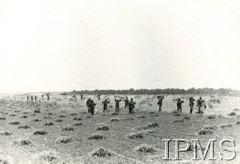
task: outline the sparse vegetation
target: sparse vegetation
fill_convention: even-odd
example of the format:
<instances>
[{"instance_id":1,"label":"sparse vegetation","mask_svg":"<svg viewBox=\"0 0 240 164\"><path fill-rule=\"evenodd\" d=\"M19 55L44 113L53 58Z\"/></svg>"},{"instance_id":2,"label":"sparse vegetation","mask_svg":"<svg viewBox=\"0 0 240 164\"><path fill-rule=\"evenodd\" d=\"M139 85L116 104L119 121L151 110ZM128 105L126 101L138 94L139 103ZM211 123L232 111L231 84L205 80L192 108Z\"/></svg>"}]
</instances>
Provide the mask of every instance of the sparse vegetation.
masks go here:
<instances>
[{"instance_id":1,"label":"sparse vegetation","mask_svg":"<svg viewBox=\"0 0 240 164\"><path fill-rule=\"evenodd\" d=\"M240 126L239 115L238 97L235 98L237 102L229 103L233 100L227 96L223 98L216 96L222 102L218 103L211 102L212 108L209 107L209 99L215 99L208 95L203 95L208 108L202 107L203 115L195 114L198 109L195 102L193 113L189 115L189 105L188 101L189 95L165 95L163 102L163 110L159 113L157 103L157 95L129 95L129 99L133 97L136 102L136 106L134 110L135 114L128 114L128 109L123 109L124 102L120 103L121 110L120 114L111 114L115 111L113 95L106 95L110 103L106 112L102 114L102 107L103 95L100 101L92 95L84 95L84 99L77 102L69 102L70 94L64 98L56 94L56 96L52 96L50 101L29 102L23 101L1 101L2 105L6 106L0 110L0 118L2 125L2 130L0 133L0 139L2 139L2 144L7 146L3 153L12 153L14 159L15 157L11 150L20 150L26 160L26 163L72 163L106 163L109 161L119 163L147 162L156 158L157 162L163 162L154 156L159 156L158 151L164 149L164 143L160 141L165 138L177 138L177 136L189 140L193 138L198 138L204 143L208 142L208 138L222 138L231 136L238 144L240 140L238 139ZM85 103L89 96L97 103L96 108L97 112L93 116L88 113ZM180 96L184 101L182 114L179 114L176 110L176 102L172 100ZM180 154L184 159L189 158L191 152ZM5 159L11 163L15 163L8 159L10 158ZM42 150L50 150L39 153L37 153ZM125 95L119 97L124 100ZM31 159L26 157L31 155ZM198 95L193 97L197 99ZM24 119L25 115L29 117ZM105 149L100 147L104 145ZM227 117L230 115L235 117ZM228 107L227 103L231 104ZM234 112L236 114L229 114Z\"/></svg>"},{"instance_id":2,"label":"sparse vegetation","mask_svg":"<svg viewBox=\"0 0 240 164\"><path fill-rule=\"evenodd\" d=\"M143 137L143 133L141 132L135 132L137 133L132 133L128 135L128 138L133 139L142 139Z\"/></svg>"},{"instance_id":3,"label":"sparse vegetation","mask_svg":"<svg viewBox=\"0 0 240 164\"><path fill-rule=\"evenodd\" d=\"M29 145L32 143L30 142L32 141L23 139L19 139L13 142L14 145L23 146Z\"/></svg>"},{"instance_id":4,"label":"sparse vegetation","mask_svg":"<svg viewBox=\"0 0 240 164\"><path fill-rule=\"evenodd\" d=\"M209 129L203 129L199 131L198 134L201 135L209 135L213 134L213 131Z\"/></svg>"},{"instance_id":5,"label":"sparse vegetation","mask_svg":"<svg viewBox=\"0 0 240 164\"><path fill-rule=\"evenodd\" d=\"M101 140L105 138L105 137L99 134L94 134L89 137L88 138L88 139L93 140Z\"/></svg>"},{"instance_id":6,"label":"sparse vegetation","mask_svg":"<svg viewBox=\"0 0 240 164\"><path fill-rule=\"evenodd\" d=\"M109 121L113 122L117 122L121 121L117 118L111 118L111 120Z\"/></svg>"},{"instance_id":7,"label":"sparse vegetation","mask_svg":"<svg viewBox=\"0 0 240 164\"><path fill-rule=\"evenodd\" d=\"M12 132L8 131L0 131L0 135L3 136L11 136L12 134Z\"/></svg>"},{"instance_id":8,"label":"sparse vegetation","mask_svg":"<svg viewBox=\"0 0 240 164\"><path fill-rule=\"evenodd\" d=\"M45 126L51 126L55 125L51 122L48 122L43 125Z\"/></svg>"},{"instance_id":9,"label":"sparse vegetation","mask_svg":"<svg viewBox=\"0 0 240 164\"><path fill-rule=\"evenodd\" d=\"M63 131L74 131L74 128L70 127L66 127L61 130Z\"/></svg>"},{"instance_id":10,"label":"sparse vegetation","mask_svg":"<svg viewBox=\"0 0 240 164\"><path fill-rule=\"evenodd\" d=\"M107 131L109 130L109 127L107 126L99 126L99 128L98 126L96 130Z\"/></svg>"},{"instance_id":11,"label":"sparse vegetation","mask_svg":"<svg viewBox=\"0 0 240 164\"><path fill-rule=\"evenodd\" d=\"M56 143L61 144L65 144L71 142L73 142L73 138L65 136L62 136L58 138L55 140Z\"/></svg>"},{"instance_id":12,"label":"sparse vegetation","mask_svg":"<svg viewBox=\"0 0 240 164\"><path fill-rule=\"evenodd\" d=\"M37 135L46 135L48 133L45 131L43 131L39 130L41 131L36 131L32 134Z\"/></svg>"},{"instance_id":13,"label":"sparse vegetation","mask_svg":"<svg viewBox=\"0 0 240 164\"><path fill-rule=\"evenodd\" d=\"M150 145L143 144L141 145L140 145L134 148L134 151L142 153L154 153L158 151L156 148Z\"/></svg>"},{"instance_id":14,"label":"sparse vegetation","mask_svg":"<svg viewBox=\"0 0 240 164\"><path fill-rule=\"evenodd\" d=\"M8 124L13 125L19 125L21 123L18 121L13 121L15 122L11 122Z\"/></svg>"},{"instance_id":15,"label":"sparse vegetation","mask_svg":"<svg viewBox=\"0 0 240 164\"><path fill-rule=\"evenodd\" d=\"M20 129L29 129L31 127L28 125L21 125L17 128Z\"/></svg>"},{"instance_id":16,"label":"sparse vegetation","mask_svg":"<svg viewBox=\"0 0 240 164\"><path fill-rule=\"evenodd\" d=\"M82 126L84 124L79 122L74 124L72 125L74 126Z\"/></svg>"},{"instance_id":17,"label":"sparse vegetation","mask_svg":"<svg viewBox=\"0 0 240 164\"><path fill-rule=\"evenodd\" d=\"M63 122L63 120L61 119L56 119L55 122Z\"/></svg>"},{"instance_id":18,"label":"sparse vegetation","mask_svg":"<svg viewBox=\"0 0 240 164\"><path fill-rule=\"evenodd\" d=\"M81 121L83 119L79 117L76 117L72 119L75 121Z\"/></svg>"},{"instance_id":19,"label":"sparse vegetation","mask_svg":"<svg viewBox=\"0 0 240 164\"><path fill-rule=\"evenodd\" d=\"M232 112L227 115L229 116L236 116L236 113L234 112Z\"/></svg>"},{"instance_id":20,"label":"sparse vegetation","mask_svg":"<svg viewBox=\"0 0 240 164\"><path fill-rule=\"evenodd\" d=\"M95 157L111 157L116 155L116 153L103 148L98 148L89 153L90 156Z\"/></svg>"},{"instance_id":21,"label":"sparse vegetation","mask_svg":"<svg viewBox=\"0 0 240 164\"><path fill-rule=\"evenodd\" d=\"M216 116L214 115L210 115L206 117L209 119L216 119Z\"/></svg>"}]
</instances>

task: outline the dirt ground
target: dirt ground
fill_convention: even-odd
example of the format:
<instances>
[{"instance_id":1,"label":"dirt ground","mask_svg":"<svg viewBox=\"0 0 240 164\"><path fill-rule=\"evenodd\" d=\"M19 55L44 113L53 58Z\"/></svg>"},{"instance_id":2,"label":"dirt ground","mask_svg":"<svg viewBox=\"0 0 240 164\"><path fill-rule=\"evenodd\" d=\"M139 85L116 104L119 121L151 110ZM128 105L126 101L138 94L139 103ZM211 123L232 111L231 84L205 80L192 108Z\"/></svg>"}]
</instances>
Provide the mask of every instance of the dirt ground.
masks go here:
<instances>
[{"instance_id":1,"label":"dirt ground","mask_svg":"<svg viewBox=\"0 0 240 164\"><path fill-rule=\"evenodd\" d=\"M0 105L0 163L88 163L227 163L226 161L219 161L219 157L218 153L221 151L218 145L222 139L234 139L236 146L237 157L228 163L239 163L239 147L240 141L239 137L240 131L240 124L236 124L240 119L239 107L240 98L234 97L204 96L206 103L206 108L203 109L204 114L196 114L196 106L192 115L189 114L188 96L184 95L166 95L163 101L162 111L158 112L157 100L156 96L150 95L134 96L130 94L129 98L134 98L137 104L133 114L128 114L128 110L124 108L124 102L120 103L121 110L119 115L114 115L114 96L102 96L101 102L95 96L85 96L83 101L78 95L76 101L72 99L72 96L63 96L59 94L52 94L49 101L39 98L37 102L27 102L24 95L8 95L1 96ZM179 154L183 161L164 161L165 146L163 139L186 139L190 141L198 138L204 148L210 139L216 139L215 154L217 161L190 161L193 156L193 149ZM86 100L90 97L97 103L96 109L97 111L94 117L87 113ZM176 114L176 102L173 100L179 97L184 98L183 113L180 115ZM102 101L106 98L110 100L107 113L103 114L102 109ZM174 158L174 142L170 143L170 158ZM211 127L207 134L199 134L199 130L203 130L207 127ZM214 99L219 99L220 103L209 103ZM228 157L231 155L226 152L222 152ZM232 112L236 114L227 115ZM119 97L123 100L124 96Z\"/></svg>"}]
</instances>

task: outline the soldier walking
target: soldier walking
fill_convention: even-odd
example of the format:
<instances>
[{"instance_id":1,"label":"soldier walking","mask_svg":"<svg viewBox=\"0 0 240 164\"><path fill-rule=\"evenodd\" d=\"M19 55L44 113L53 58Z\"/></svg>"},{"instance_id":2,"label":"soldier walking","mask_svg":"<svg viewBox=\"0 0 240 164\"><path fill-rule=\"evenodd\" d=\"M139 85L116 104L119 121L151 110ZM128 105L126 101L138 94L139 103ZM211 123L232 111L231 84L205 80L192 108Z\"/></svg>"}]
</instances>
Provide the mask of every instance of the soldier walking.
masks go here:
<instances>
[{"instance_id":1,"label":"soldier walking","mask_svg":"<svg viewBox=\"0 0 240 164\"><path fill-rule=\"evenodd\" d=\"M204 100L203 100L201 96L197 101L198 111L198 113L201 113L201 108L203 105Z\"/></svg>"},{"instance_id":2,"label":"soldier walking","mask_svg":"<svg viewBox=\"0 0 240 164\"><path fill-rule=\"evenodd\" d=\"M158 103L157 103L159 106L159 111L161 111L163 99L164 99L164 96L158 96Z\"/></svg>"},{"instance_id":3,"label":"soldier walking","mask_svg":"<svg viewBox=\"0 0 240 164\"><path fill-rule=\"evenodd\" d=\"M129 114L133 114L133 109L135 108L135 104L136 104L133 100L133 99L132 97L129 103Z\"/></svg>"},{"instance_id":4,"label":"soldier walking","mask_svg":"<svg viewBox=\"0 0 240 164\"><path fill-rule=\"evenodd\" d=\"M125 110L129 105L129 101L127 96L124 101L125 103Z\"/></svg>"},{"instance_id":5,"label":"soldier walking","mask_svg":"<svg viewBox=\"0 0 240 164\"><path fill-rule=\"evenodd\" d=\"M34 98L32 97L34 96L31 96L31 100L32 102Z\"/></svg>"},{"instance_id":6,"label":"soldier walking","mask_svg":"<svg viewBox=\"0 0 240 164\"><path fill-rule=\"evenodd\" d=\"M102 95L98 94L98 100L100 100L101 96Z\"/></svg>"},{"instance_id":7,"label":"soldier walking","mask_svg":"<svg viewBox=\"0 0 240 164\"><path fill-rule=\"evenodd\" d=\"M92 112L90 110L90 105L92 101L90 97L86 102L87 107L88 109L88 113Z\"/></svg>"},{"instance_id":8,"label":"soldier walking","mask_svg":"<svg viewBox=\"0 0 240 164\"><path fill-rule=\"evenodd\" d=\"M110 103L106 98L105 101L101 102L103 103L103 112L104 114L106 110L107 112L107 104Z\"/></svg>"},{"instance_id":9,"label":"soldier walking","mask_svg":"<svg viewBox=\"0 0 240 164\"><path fill-rule=\"evenodd\" d=\"M180 114L182 111L182 103L184 103L184 101L179 98L178 97L177 104L177 109Z\"/></svg>"},{"instance_id":10,"label":"soldier walking","mask_svg":"<svg viewBox=\"0 0 240 164\"><path fill-rule=\"evenodd\" d=\"M121 101L122 100L116 99L115 100L115 109L117 110L114 112L119 114L120 109L119 104Z\"/></svg>"},{"instance_id":11,"label":"soldier walking","mask_svg":"<svg viewBox=\"0 0 240 164\"><path fill-rule=\"evenodd\" d=\"M48 94L46 94L47 98L47 101L51 100L50 99L50 95Z\"/></svg>"},{"instance_id":12,"label":"soldier walking","mask_svg":"<svg viewBox=\"0 0 240 164\"><path fill-rule=\"evenodd\" d=\"M93 116L94 114L96 103L92 100L91 100L90 107L90 111Z\"/></svg>"},{"instance_id":13,"label":"soldier walking","mask_svg":"<svg viewBox=\"0 0 240 164\"><path fill-rule=\"evenodd\" d=\"M189 98L189 99L190 113L191 115L193 110L194 104L195 99L192 97Z\"/></svg>"}]
</instances>

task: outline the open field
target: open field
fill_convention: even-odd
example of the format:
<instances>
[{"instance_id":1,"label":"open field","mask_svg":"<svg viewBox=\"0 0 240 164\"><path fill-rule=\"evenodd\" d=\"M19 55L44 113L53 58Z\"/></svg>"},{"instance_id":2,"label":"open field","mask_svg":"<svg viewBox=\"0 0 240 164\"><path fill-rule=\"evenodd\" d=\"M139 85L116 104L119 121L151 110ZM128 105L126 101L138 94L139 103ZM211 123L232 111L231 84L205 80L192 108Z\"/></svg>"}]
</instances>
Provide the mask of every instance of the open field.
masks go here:
<instances>
[{"instance_id":1,"label":"open field","mask_svg":"<svg viewBox=\"0 0 240 164\"><path fill-rule=\"evenodd\" d=\"M133 115L129 115L127 109L124 109L124 102L120 103L121 110L119 115L113 115L114 111L114 96L102 96L101 100L108 98L110 102L107 113L102 114L102 103L94 95L85 96L83 101L78 95L76 101L72 99L72 96L63 96L59 94L52 94L49 102L39 98L38 102L27 102L25 96L21 95L1 95L0 108L0 160L10 163L116 163L171 163L171 161L163 161L165 149L163 139L199 139L203 147L206 146L209 139L217 139L217 144L223 139L234 139L236 144L237 158L229 163L238 163L240 160L239 156L240 132L240 124L236 124L240 119L240 97L202 96L206 101L206 108L203 109L204 114L196 114L196 106L192 115L189 115L189 108L188 95L166 95L163 101L162 112L158 112L157 100L156 96L150 95L129 95L128 98L134 98L137 104ZM96 108L97 112L94 116L88 115L85 103L89 96L97 103ZM184 98L183 111L181 115L176 115L176 102L173 100L179 97ZM187 152L180 153L180 156L187 164L193 156L192 149ZM207 127L211 127L210 134L199 134L199 131ZM170 144L170 157L174 159L174 144ZM216 158L220 159L217 153L221 150L216 145ZM211 100L219 100L221 103L215 103ZM210 163L219 163L218 159L217 161Z\"/></svg>"}]
</instances>

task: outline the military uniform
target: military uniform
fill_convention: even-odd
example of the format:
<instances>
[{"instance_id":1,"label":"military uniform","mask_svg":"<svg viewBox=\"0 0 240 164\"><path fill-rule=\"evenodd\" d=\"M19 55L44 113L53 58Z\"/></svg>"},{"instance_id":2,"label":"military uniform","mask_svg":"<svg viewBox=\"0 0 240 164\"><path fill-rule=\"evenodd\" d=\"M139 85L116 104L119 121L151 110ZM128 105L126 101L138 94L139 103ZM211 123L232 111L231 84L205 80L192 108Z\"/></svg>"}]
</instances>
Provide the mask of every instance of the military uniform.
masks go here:
<instances>
[{"instance_id":1,"label":"military uniform","mask_svg":"<svg viewBox=\"0 0 240 164\"><path fill-rule=\"evenodd\" d=\"M195 99L192 97L189 98L189 99L190 113L191 115L193 110L194 104Z\"/></svg>"},{"instance_id":2,"label":"military uniform","mask_svg":"<svg viewBox=\"0 0 240 164\"><path fill-rule=\"evenodd\" d=\"M36 96L35 96L35 100L36 102L38 97Z\"/></svg>"},{"instance_id":3,"label":"military uniform","mask_svg":"<svg viewBox=\"0 0 240 164\"><path fill-rule=\"evenodd\" d=\"M49 94L45 95L47 96L47 101L51 100L50 99L50 95Z\"/></svg>"},{"instance_id":4,"label":"military uniform","mask_svg":"<svg viewBox=\"0 0 240 164\"><path fill-rule=\"evenodd\" d=\"M125 101L124 99L125 105L125 109L128 107L129 103L128 97L126 97Z\"/></svg>"},{"instance_id":5,"label":"military uniform","mask_svg":"<svg viewBox=\"0 0 240 164\"><path fill-rule=\"evenodd\" d=\"M90 105L92 100L89 98L86 103L88 109L88 113L92 112L90 110Z\"/></svg>"},{"instance_id":6,"label":"military uniform","mask_svg":"<svg viewBox=\"0 0 240 164\"><path fill-rule=\"evenodd\" d=\"M177 108L178 112L180 112L181 114L182 110L182 103L184 103L184 101L179 98L177 101Z\"/></svg>"},{"instance_id":7,"label":"military uniform","mask_svg":"<svg viewBox=\"0 0 240 164\"><path fill-rule=\"evenodd\" d=\"M135 108L135 104L136 104L133 100L132 98L131 101L129 103L129 115L130 113L133 114L133 109Z\"/></svg>"},{"instance_id":8,"label":"military uniform","mask_svg":"<svg viewBox=\"0 0 240 164\"><path fill-rule=\"evenodd\" d=\"M162 102L164 98L164 96L158 96L158 103L157 103L159 106L159 111L161 111L162 106Z\"/></svg>"},{"instance_id":9,"label":"military uniform","mask_svg":"<svg viewBox=\"0 0 240 164\"><path fill-rule=\"evenodd\" d=\"M91 100L90 106L89 104L91 114L94 115L95 108L96 102L95 104L93 100Z\"/></svg>"},{"instance_id":10,"label":"military uniform","mask_svg":"<svg viewBox=\"0 0 240 164\"><path fill-rule=\"evenodd\" d=\"M107 109L107 104L109 103L111 102L109 102L106 100L102 102L103 104L103 110L104 114Z\"/></svg>"},{"instance_id":11,"label":"military uniform","mask_svg":"<svg viewBox=\"0 0 240 164\"><path fill-rule=\"evenodd\" d=\"M204 100L203 101L201 96L197 101L198 111L198 113L201 113L201 108L203 104Z\"/></svg>"},{"instance_id":12,"label":"military uniform","mask_svg":"<svg viewBox=\"0 0 240 164\"><path fill-rule=\"evenodd\" d=\"M114 112L119 113L120 110L119 103L122 101L120 100L115 99L115 107L116 111Z\"/></svg>"}]
</instances>

